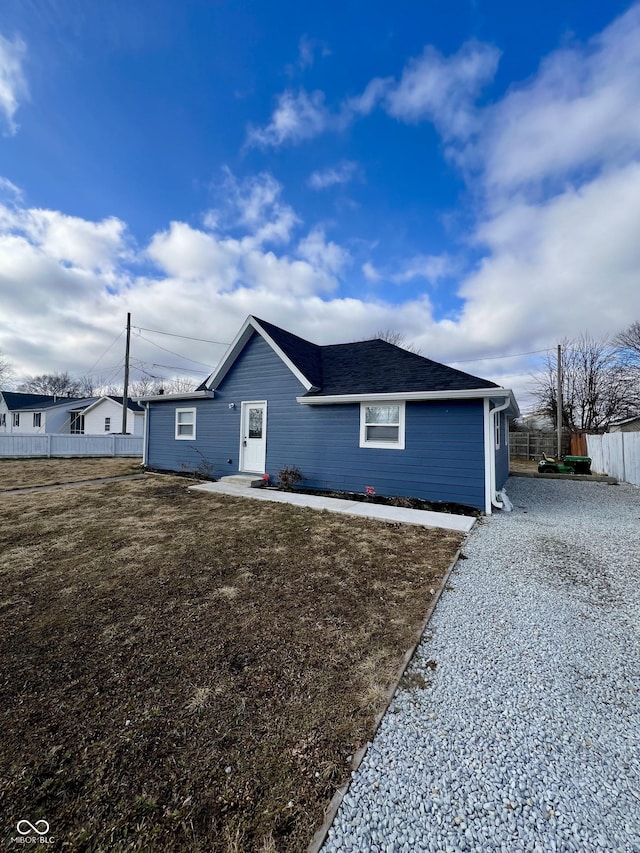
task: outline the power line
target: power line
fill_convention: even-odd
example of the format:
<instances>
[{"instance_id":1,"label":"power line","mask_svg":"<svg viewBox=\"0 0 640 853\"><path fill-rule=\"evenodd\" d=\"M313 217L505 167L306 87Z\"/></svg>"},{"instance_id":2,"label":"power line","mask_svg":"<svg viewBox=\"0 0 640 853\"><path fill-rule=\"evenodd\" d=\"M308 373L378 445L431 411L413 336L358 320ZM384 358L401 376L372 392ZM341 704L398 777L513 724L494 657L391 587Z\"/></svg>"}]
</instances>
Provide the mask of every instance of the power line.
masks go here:
<instances>
[{"instance_id":1,"label":"power line","mask_svg":"<svg viewBox=\"0 0 640 853\"><path fill-rule=\"evenodd\" d=\"M134 326L134 328L139 331L144 331L175 337L182 338L182 339L219 345L229 346L231 342L224 342L205 339L171 333L163 331L146 328L144 327Z\"/></svg>"},{"instance_id":2,"label":"power line","mask_svg":"<svg viewBox=\"0 0 640 853\"><path fill-rule=\"evenodd\" d=\"M142 335L138 335L139 339L166 352L193 363L199 364L204 367L210 368L210 365L188 357L164 347L146 338Z\"/></svg>"},{"instance_id":3,"label":"power line","mask_svg":"<svg viewBox=\"0 0 640 853\"><path fill-rule=\"evenodd\" d=\"M460 364L484 361L489 360L498 360L518 357L533 354L548 353L550 348L540 349L540 350L517 353L508 355L498 356L461 360L453 360L448 363L455 364Z\"/></svg>"},{"instance_id":4,"label":"power line","mask_svg":"<svg viewBox=\"0 0 640 853\"><path fill-rule=\"evenodd\" d=\"M110 350L117 342L124 333L125 329L122 329L119 334L102 354L90 369L86 375L92 375L92 371L94 370L97 365L102 359Z\"/></svg>"}]
</instances>

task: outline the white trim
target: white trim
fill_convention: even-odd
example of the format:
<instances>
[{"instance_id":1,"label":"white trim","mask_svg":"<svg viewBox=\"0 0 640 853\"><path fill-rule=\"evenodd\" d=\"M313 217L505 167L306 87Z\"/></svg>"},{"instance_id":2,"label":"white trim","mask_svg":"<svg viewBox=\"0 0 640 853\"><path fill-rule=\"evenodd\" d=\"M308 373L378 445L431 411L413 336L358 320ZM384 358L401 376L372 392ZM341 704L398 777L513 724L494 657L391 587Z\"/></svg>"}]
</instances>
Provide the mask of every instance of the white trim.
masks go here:
<instances>
[{"instance_id":1,"label":"white trim","mask_svg":"<svg viewBox=\"0 0 640 853\"><path fill-rule=\"evenodd\" d=\"M398 431L398 442L387 442L367 440L366 435L367 422L366 421L366 408L372 405L375 405L375 401L364 401L360 403L360 437L359 444L360 448L369 448L391 450L405 450L405 402L397 399L393 401L387 401L388 405L398 406L399 410Z\"/></svg>"},{"instance_id":2,"label":"white trim","mask_svg":"<svg viewBox=\"0 0 640 853\"><path fill-rule=\"evenodd\" d=\"M430 391L404 392L400 390L392 393L377 393L359 394L304 396L295 397L299 404L308 405L347 404L357 402L391 402L401 400L407 402L416 401L507 398L514 412L515 417L519 416L519 409L511 390L500 387L495 388L443 391Z\"/></svg>"},{"instance_id":3,"label":"white trim","mask_svg":"<svg viewBox=\"0 0 640 853\"><path fill-rule=\"evenodd\" d=\"M205 391L171 394L159 394L139 397L134 400L141 404L146 402L165 401L173 401L182 400L214 398L214 393L211 391Z\"/></svg>"},{"instance_id":4,"label":"white trim","mask_svg":"<svg viewBox=\"0 0 640 853\"><path fill-rule=\"evenodd\" d=\"M490 493L491 505L497 508L502 508L502 504L496 500L497 489L496 488L496 461L495 457L496 453L495 442L495 423L498 415L509 407L509 402L507 399L503 404L494 408L489 411L489 426L491 434L493 437L491 444L493 445L489 460L490 474Z\"/></svg>"},{"instance_id":5,"label":"white trim","mask_svg":"<svg viewBox=\"0 0 640 853\"><path fill-rule=\"evenodd\" d=\"M143 436L143 452L142 465L147 466L148 456L149 432L149 409L148 405L143 405L144 413Z\"/></svg>"},{"instance_id":6,"label":"white trim","mask_svg":"<svg viewBox=\"0 0 640 853\"><path fill-rule=\"evenodd\" d=\"M206 387L210 390L217 387L229 371L254 331L259 334L294 375L308 392L315 387L301 372L274 341L260 324L253 316L249 316L246 320L227 350L218 366L205 382Z\"/></svg>"},{"instance_id":7,"label":"white trim","mask_svg":"<svg viewBox=\"0 0 640 853\"><path fill-rule=\"evenodd\" d=\"M267 400L256 400L254 401L241 401L240 429L239 444L239 462L238 469L240 472L265 474L266 468L267 412ZM244 466L244 440L243 436L245 423L245 408L250 406L263 406L263 434L262 439L264 447L264 459L261 470L257 471L248 471Z\"/></svg>"},{"instance_id":8,"label":"white trim","mask_svg":"<svg viewBox=\"0 0 640 853\"><path fill-rule=\"evenodd\" d=\"M185 408L186 407L175 408L174 418L175 434L174 436L176 440L196 440L196 419L197 411L195 407ZM193 431L192 435L179 435L178 430L179 423L178 420L178 415L182 413L193 413L193 419L192 423Z\"/></svg>"},{"instance_id":9,"label":"white trim","mask_svg":"<svg viewBox=\"0 0 640 853\"><path fill-rule=\"evenodd\" d=\"M495 451L499 450L501 447L501 417L499 416L495 420L494 425L494 429Z\"/></svg>"},{"instance_id":10,"label":"white trim","mask_svg":"<svg viewBox=\"0 0 640 853\"><path fill-rule=\"evenodd\" d=\"M495 484L495 480L492 481L492 473L491 458L494 458L494 437L491 431L490 402L487 397L483 402L484 449L485 489L485 515L492 515L492 495Z\"/></svg>"}]
</instances>

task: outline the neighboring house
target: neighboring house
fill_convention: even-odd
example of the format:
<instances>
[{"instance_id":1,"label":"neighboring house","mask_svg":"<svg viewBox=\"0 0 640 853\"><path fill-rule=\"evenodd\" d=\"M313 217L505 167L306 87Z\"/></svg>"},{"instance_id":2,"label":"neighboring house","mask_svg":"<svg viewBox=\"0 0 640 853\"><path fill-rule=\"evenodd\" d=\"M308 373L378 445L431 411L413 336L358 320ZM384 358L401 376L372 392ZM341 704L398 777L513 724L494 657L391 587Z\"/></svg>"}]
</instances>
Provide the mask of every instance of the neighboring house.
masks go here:
<instances>
[{"instance_id":1,"label":"neighboring house","mask_svg":"<svg viewBox=\"0 0 640 853\"><path fill-rule=\"evenodd\" d=\"M77 398L4 391L0 391L0 434L9 433L24 435L53 434L88 434L103 435L110 432L120 433L122 429L122 397ZM132 434L142 436L144 427L144 412L138 403L128 400L127 431Z\"/></svg>"},{"instance_id":2,"label":"neighboring house","mask_svg":"<svg viewBox=\"0 0 640 853\"><path fill-rule=\"evenodd\" d=\"M78 403L89 402L85 399L17 392L0 391L0 434L9 433L24 435L32 435L69 432L70 420L69 407Z\"/></svg>"},{"instance_id":3,"label":"neighboring house","mask_svg":"<svg viewBox=\"0 0 640 853\"><path fill-rule=\"evenodd\" d=\"M640 431L640 415L609 424L609 432L635 432Z\"/></svg>"},{"instance_id":4,"label":"neighboring house","mask_svg":"<svg viewBox=\"0 0 640 853\"><path fill-rule=\"evenodd\" d=\"M197 468L204 462L213 468L215 477L242 472L276 475L285 466L297 466L304 477L303 487L363 493L372 487L378 495L416 497L432 501L457 502L490 513L509 472L508 418L520 414L511 390L409 352L381 340L323 346L316 345L255 317L248 317L216 370L194 393L178 395L159 395L141 399L147 408L143 462L150 468L178 471Z\"/></svg>"},{"instance_id":5,"label":"neighboring house","mask_svg":"<svg viewBox=\"0 0 640 853\"><path fill-rule=\"evenodd\" d=\"M73 434L102 435L112 433L122 433L122 419L123 397L107 395L72 406L70 410L70 422L68 431ZM144 409L136 402L129 399L127 403L127 425L126 432L132 435L142 436L144 431Z\"/></svg>"}]
</instances>

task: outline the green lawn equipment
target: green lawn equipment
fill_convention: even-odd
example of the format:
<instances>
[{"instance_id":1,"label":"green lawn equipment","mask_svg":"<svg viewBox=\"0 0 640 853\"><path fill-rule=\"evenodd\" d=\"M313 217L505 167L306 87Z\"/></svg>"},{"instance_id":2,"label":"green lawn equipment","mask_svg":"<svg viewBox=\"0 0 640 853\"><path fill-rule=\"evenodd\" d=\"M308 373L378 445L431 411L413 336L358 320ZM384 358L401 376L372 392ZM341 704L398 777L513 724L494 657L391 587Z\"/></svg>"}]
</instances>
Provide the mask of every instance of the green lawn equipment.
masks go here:
<instances>
[{"instance_id":1,"label":"green lawn equipment","mask_svg":"<svg viewBox=\"0 0 640 853\"><path fill-rule=\"evenodd\" d=\"M538 464L538 473L558 473L591 475L591 458L586 456L575 456L567 455L558 459L546 456L543 452L543 457Z\"/></svg>"}]
</instances>

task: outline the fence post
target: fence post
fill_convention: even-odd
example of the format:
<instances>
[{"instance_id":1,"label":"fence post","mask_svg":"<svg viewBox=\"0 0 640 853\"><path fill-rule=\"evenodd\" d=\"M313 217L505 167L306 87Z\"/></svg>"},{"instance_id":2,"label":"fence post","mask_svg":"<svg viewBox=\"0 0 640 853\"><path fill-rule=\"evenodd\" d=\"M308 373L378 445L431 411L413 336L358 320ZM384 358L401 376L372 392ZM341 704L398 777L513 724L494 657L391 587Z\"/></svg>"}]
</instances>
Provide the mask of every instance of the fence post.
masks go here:
<instances>
[{"instance_id":1,"label":"fence post","mask_svg":"<svg viewBox=\"0 0 640 853\"><path fill-rule=\"evenodd\" d=\"M625 442L624 438L625 434L624 430L620 430L621 440L621 445L622 467L622 480L626 483L626 476L625 453Z\"/></svg>"},{"instance_id":2,"label":"fence post","mask_svg":"<svg viewBox=\"0 0 640 853\"><path fill-rule=\"evenodd\" d=\"M116 456L116 437L114 433L112 436L112 451L111 456L114 457Z\"/></svg>"},{"instance_id":3,"label":"fence post","mask_svg":"<svg viewBox=\"0 0 640 853\"><path fill-rule=\"evenodd\" d=\"M46 436L47 440L47 458L51 458L51 434L47 434Z\"/></svg>"}]
</instances>

